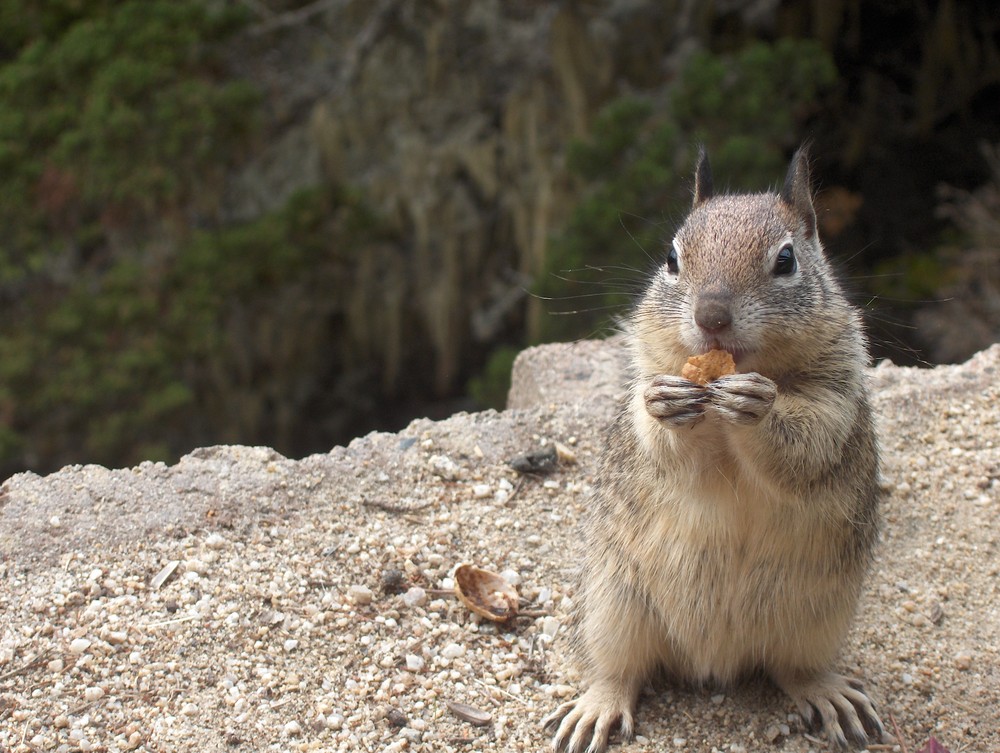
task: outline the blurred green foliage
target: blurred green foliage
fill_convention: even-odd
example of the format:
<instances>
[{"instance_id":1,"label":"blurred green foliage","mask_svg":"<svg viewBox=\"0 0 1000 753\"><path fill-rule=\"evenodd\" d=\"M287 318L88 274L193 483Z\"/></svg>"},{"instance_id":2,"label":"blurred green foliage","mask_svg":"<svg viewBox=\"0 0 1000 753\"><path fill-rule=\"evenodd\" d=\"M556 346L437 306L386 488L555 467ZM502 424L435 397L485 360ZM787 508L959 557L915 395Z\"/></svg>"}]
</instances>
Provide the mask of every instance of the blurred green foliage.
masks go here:
<instances>
[{"instance_id":1,"label":"blurred green foliage","mask_svg":"<svg viewBox=\"0 0 1000 753\"><path fill-rule=\"evenodd\" d=\"M99 2L0 0L0 28L5 29L0 48L0 224L7 230L0 252L0 283L15 283L28 273L44 270L55 256L67 256L75 264L106 252L110 243L144 223L184 207L189 211L213 208L189 206L196 195L212 203L211 185L243 150L254 133L259 93L251 83L226 79L210 45L238 28L245 15L235 6L191 0L127 0L123 2Z\"/></svg>"},{"instance_id":2,"label":"blurred green foliage","mask_svg":"<svg viewBox=\"0 0 1000 753\"><path fill-rule=\"evenodd\" d=\"M734 54L695 53L676 80L654 96L622 98L609 104L598 116L589 139L572 144L568 156L570 169L585 183L583 196L564 231L551 240L546 268L536 292L550 301L549 310L573 315L546 317L538 340L574 339L607 330L612 313L623 313L630 299L638 294L660 257L662 244L689 209L689 187L697 144L706 144L721 190L762 190L783 175L788 155L801 136L800 130L820 94L836 80L836 69L830 57L816 41L786 38L771 44L756 42Z\"/></svg>"},{"instance_id":3,"label":"blurred green foliage","mask_svg":"<svg viewBox=\"0 0 1000 753\"><path fill-rule=\"evenodd\" d=\"M46 306L22 306L19 325L0 328L0 461L33 464L24 451L50 460L85 457L95 462L117 463L174 457L195 438L249 442L269 434L288 441L298 415L284 415L274 405L312 398L314 391L301 384L322 371L314 361L331 349L327 324L340 305L327 291L346 286L356 249L381 232L375 219L354 196L323 188L298 193L280 210L241 226L194 232L169 259L154 262L122 259L101 273L86 273ZM218 437L218 427L227 427L232 436Z\"/></svg>"},{"instance_id":4,"label":"blurred green foliage","mask_svg":"<svg viewBox=\"0 0 1000 753\"><path fill-rule=\"evenodd\" d=\"M250 301L268 293L266 286L250 291L246 279L231 273L266 266L260 245L248 244L246 227L241 238L189 230L195 217L211 218L218 203L223 175L254 140L261 96L252 84L227 77L212 50L245 21L245 13L235 4L188 0L48 1L0 0L0 228L0 297L5 309L0 325L0 470L37 467L84 457L100 463L163 457L175 449L170 442L197 421L198 383L191 375L211 366L220 337L209 332L222 315L226 294L243 294ZM285 239L297 225L284 213L252 230Z\"/></svg>"}]
</instances>

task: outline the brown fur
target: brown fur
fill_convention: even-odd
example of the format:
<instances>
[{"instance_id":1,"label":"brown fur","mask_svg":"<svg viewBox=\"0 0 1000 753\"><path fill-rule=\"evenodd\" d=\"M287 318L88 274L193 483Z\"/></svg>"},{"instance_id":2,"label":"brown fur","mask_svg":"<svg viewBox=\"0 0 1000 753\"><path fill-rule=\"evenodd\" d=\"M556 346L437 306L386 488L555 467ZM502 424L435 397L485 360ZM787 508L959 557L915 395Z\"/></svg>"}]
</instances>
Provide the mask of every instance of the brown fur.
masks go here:
<instances>
[{"instance_id":1,"label":"brown fur","mask_svg":"<svg viewBox=\"0 0 1000 753\"><path fill-rule=\"evenodd\" d=\"M607 437L585 535L577 617L579 646L590 688L582 697L559 708L547 721L559 725L553 747L601 752L615 725L628 737L639 689L659 669L692 681L730 682L752 671L764 670L795 699L807 720L821 720L832 741L842 746L883 732L867 695L829 670L850 625L878 535L877 447L863 374L867 357L858 315L841 293L816 236L805 154L798 153L781 194L713 196L706 157L699 164L694 208L675 238L680 270L660 269L629 321L634 380ZM735 352L738 373L703 387L678 377L688 356L713 348ZM709 295L731 315L732 323L712 331L695 322L698 301ZM785 243L791 243L798 266L794 274L776 274L776 257Z\"/></svg>"}]
</instances>

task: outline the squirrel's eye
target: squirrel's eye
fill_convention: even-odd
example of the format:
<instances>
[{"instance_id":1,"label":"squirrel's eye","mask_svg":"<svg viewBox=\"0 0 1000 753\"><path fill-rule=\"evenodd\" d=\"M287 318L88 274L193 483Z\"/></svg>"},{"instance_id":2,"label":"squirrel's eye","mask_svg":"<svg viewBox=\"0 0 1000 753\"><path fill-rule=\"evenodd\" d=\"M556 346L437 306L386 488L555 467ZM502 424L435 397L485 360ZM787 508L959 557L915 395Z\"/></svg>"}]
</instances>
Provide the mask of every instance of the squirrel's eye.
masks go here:
<instances>
[{"instance_id":1,"label":"squirrel's eye","mask_svg":"<svg viewBox=\"0 0 1000 753\"><path fill-rule=\"evenodd\" d=\"M678 274L679 270L679 264L678 255L676 249L671 245L668 250L666 263L667 269L670 274Z\"/></svg>"},{"instance_id":2,"label":"squirrel's eye","mask_svg":"<svg viewBox=\"0 0 1000 753\"><path fill-rule=\"evenodd\" d=\"M793 249L791 244L787 244L780 249L775 262L774 271L774 275L789 275L795 272L797 268L797 264Z\"/></svg>"}]
</instances>

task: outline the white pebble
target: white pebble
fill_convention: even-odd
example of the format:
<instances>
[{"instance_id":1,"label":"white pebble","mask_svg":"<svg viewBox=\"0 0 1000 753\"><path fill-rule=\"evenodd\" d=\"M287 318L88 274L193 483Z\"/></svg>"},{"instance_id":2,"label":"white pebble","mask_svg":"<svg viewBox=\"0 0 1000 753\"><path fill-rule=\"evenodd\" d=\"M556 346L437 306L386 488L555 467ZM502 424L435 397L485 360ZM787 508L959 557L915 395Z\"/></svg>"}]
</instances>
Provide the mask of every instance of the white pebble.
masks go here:
<instances>
[{"instance_id":1,"label":"white pebble","mask_svg":"<svg viewBox=\"0 0 1000 753\"><path fill-rule=\"evenodd\" d=\"M199 711L198 706L191 702L187 702L182 705L180 710L182 715L189 716L194 716L198 715Z\"/></svg>"},{"instance_id":2,"label":"white pebble","mask_svg":"<svg viewBox=\"0 0 1000 753\"><path fill-rule=\"evenodd\" d=\"M521 582L521 578L518 572L511 569L505 569L499 575L508 583L513 586L518 586Z\"/></svg>"},{"instance_id":3,"label":"white pebble","mask_svg":"<svg viewBox=\"0 0 1000 753\"><path fill-rule=\"evenodd\" d=\"M83 638L77 638L72 641L69 646L69 649L72 654L79 655L84 653L93 644L90 640Z\"/></svg>"},{"instance_id":4,"label":"white pebble","mask_svg":"<svg viewBox=\"0 0 1000 753\"><path fill-rule=\"evenodd\" d=\"M88 702L95 702L104 697L105 693L104 689L99 686L90 686L85 689L84 694L84 699Z\"/></svg>"},{"instance_id":5,"label":"white pebble","mask_svg":"<svg viewBox=\"0 0 1000 753\"><path fill-rule=\"evenodd\" d=\"M405 727L399 731L400 737L404 738L412 743L421 743L423 734L421 732L416 730L411 727Z\"/></svg>"},{"instance_id":6,"label":"white pebble","mask_svg":"<svg viewBox=\"0 0 1000 753\"><path fill-rule=\"evenodd\" d=\"M473 497L477 499L482 499L488 497L491 491L491 487L487 484L477 484L472 487Z\"/></svg>"},{"instance_id":7,"label":"white pebble","mask_svg":"<svg viewBox=\"0 0 1000 753\"><path fill-rule=\"evenodd\" d=\"M466 649L463 645L456 643L450 643L441 650L441 656L450 661L464 656Z\"/></svg>"},{"instance_id":8,"label":"white pebble","mask_svg":"<svg viewBox=\"0 0 1000 753\"><path fill-rule=\"evenodd\" d=\"M192 558L184 561L184 566L186 573L196 573L199 575L204 576L208 571L208 565L201 560Z\"/></svg>"},{"instance_id":9,"label":"white pebble","mask_svg":"<svg viewBox=\"0 0 1000 753\"><path fill-rule=\"evenodd\" d=\"M339 714L332 714L327 717L326 722L327 728L331 730L340 730L343 726L345 720L343 716Z\"/></svg>"},{"instance_id":10,"label":"white pebble","mask_svg":"<svg viewBox=\"0 0 1000 753\"><path fill-rule=\"evenodd\" d=\"M288 737L296 737L300 735L302 731L301 725L296 721L293 720L285 724L282 730L283 734Z\"/></svg>"},{"instance_id":11,"label":"white pebble","mask_svg":"<svg viewBox=\"0 0 1000 753\"><path fill-rule=\"evenodd\" d=\"M429 459L429 464L433 473L446 481L453 481L458 479L461 471L460 467L449 457L441 455L432 455Z\"/></svg>"},{"instance_id":12,"label":"white pebble","mask_svg":"<svg viewBox=\"0 0 1000 753\"><path fill-rule=\"evenodd\" d=\"M86 738L82 736L77 742L78 749L83 753L90 753L93 749L93 744Z\"/></svg>"},{"instance_id":13,"label":"white pebble","mask_svg":"<svg viewBox=\"0 0 1000 753\"><path fill-rule=\"evenodd\" d=\"M369 588L363 585L353 585L348 588L347 596L350 601L357 605L367 605L372 602L374 594Z\"/></svg>"},{"instance_id":14,"label":"white pebble","mask_svg":"<svg viewBox=\"0 0 1000 753\"><path fill-rule=\"evenodd\" d=\"M413 672L419 672L425 667L425 661L421 656L413 654L407 654L405 659L406 663L406 670Z\"/></svg>"},{"instance_id":15,"label":"white pebble","mask_svg":"<svg viewBox=\"0 0 1000 753\"><path fill-rule=\"evenodd\" d=\"M294 651L299 645L299 641L295 639L288 639L284 641L283 647L285 651L288 652Z\"/></svg>"},{"instance_id":16,"label":"white pebble","mask_svg":"<svg viewBox=\"0 0 1000 753\"><path fill-rule=\"evenodd\" d=\"M436 568L440 567L444 564L445 560L443 555L439 553L430 553L427 557L427 561L429 566Z\"/></svg>"},{"instance_id":17,"label":"white pebble","mask_svg":"<svg viewBox=\"0 0 1000 753\"><path fill-rule=\"evenodd\" d=\"M401 597L404 604L408 607L421 607L427 604L428 598L425 590L417 585L407 590Z\"/></svg>"},{"instance_id":18,"label":"white pebble","mask_svg":"<svg viewBox=\"0 0 1000 753\"><path fill-rule=\"evenodd\" d=\"M205 546L211 549L220 549L226 545L226 539L218 533L213 532L205 539Z\"/></svg>"},{"instance_id":19,"label":"white pebble","mask_svg":"<svg viewBox=\"0 0 1000 753\"><path fill-rule=\"evenodd\" d=\"M64 663L62 659L55 659L48 662L47 669L51 672L57 673L62 671L64 667Z\"/></svg>"},{"instance_id":20,"label":"white pebble","mask_svg":"<svg viewBox=\"0 0 1000 753\"><path fill-rule=\"evenodd\" d=\"M560 626L560 621L555 617L550 615L543 618L542 623L542 633L550 638L554 638L558 631Z\"/></svg>"},{"instance_id":21,"label":"white pebble","mask_svg":"<svg viewBox=\"0 0 1000 753\"><path fill-rule=\"evenodd\" d=\"M679 747L677 748L684 747L687 743L686 738L680 737L676 737L672 740L674 747Z\"/></svg>"},{"instance_id":22,"label":"white pebble","mask_svg":"<svg viewBox=\"0 0 1000 753\"><path fill-rule=\"evenodd\" d=\"M49 525L54 528L59 528L61 525L61 521L59 515L55 515L49 518Z\"/></svg>"}]
</instances>

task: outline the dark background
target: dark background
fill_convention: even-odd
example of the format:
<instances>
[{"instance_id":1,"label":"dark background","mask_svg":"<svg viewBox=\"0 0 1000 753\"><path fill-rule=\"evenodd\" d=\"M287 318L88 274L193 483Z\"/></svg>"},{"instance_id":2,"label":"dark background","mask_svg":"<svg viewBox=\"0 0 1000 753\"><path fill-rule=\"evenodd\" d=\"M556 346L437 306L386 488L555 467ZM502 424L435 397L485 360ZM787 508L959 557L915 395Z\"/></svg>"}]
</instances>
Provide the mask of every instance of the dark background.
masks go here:
<instances>
[{"instance_id":1,"label":"dark background","mask_svg":"<svg viewBox=\"0 0 1000 753\"><path fill-rule=\"evenodd\" d=\"M1000 325L1000 20L992 2L659 2L528 2L361 0L207 2L160 0L105 2L0 0L0 419L0 475L92 462L116 466L174 458L197 446L219 443L265 444L293 456L322 451L373 429L397 430L414 417L501 405L513 355L529 343L605 335L639 289L687 206L695 145L708 145L719 186L760 191L776 184L797 144L810 139L823 239L867 319L875 357L916 365L961 360L996 340Z\"/></svg>"}]
</instances>

